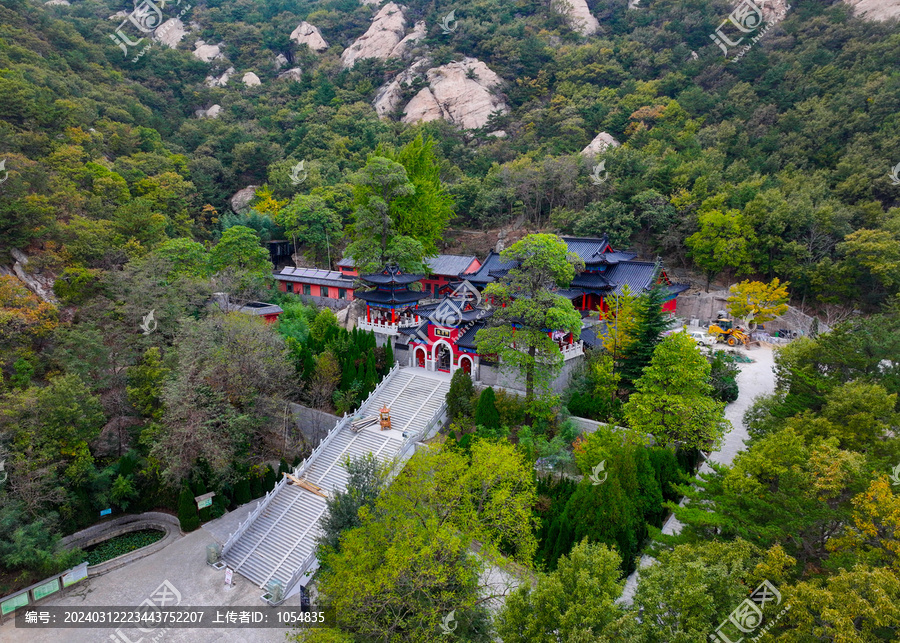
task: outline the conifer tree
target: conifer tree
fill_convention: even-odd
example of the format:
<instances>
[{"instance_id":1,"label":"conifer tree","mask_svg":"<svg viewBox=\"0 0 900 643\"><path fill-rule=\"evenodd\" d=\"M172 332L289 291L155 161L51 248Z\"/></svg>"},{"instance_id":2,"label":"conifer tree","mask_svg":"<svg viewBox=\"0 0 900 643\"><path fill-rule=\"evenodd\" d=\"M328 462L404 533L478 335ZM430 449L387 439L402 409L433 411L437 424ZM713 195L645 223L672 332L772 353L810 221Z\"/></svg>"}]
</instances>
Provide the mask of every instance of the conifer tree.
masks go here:
<instances>
[{"instance_id":1,"label":"conifer tree","mask_svg":"<svg viewBox=\"0 0 900 643\"><path fill-rule=\"evenodd\" d=\"M179 498L178 507L178 514L181 530L185 532L190 532L196 530L200 525L200 519L198 515L193 495L188 485L185 483Z\"/></svg>"},{"instance_id":2,"label":"conifer tree","mask_svg":"<svg viewBox=\"0 0 900 643\"><path fill-rule=\"evenodd\" d=\"M634 384L640 377L645 367L649 365L655 348L661 341L661 335L668 325L662 306L665 302L666 294L664 287L656 285L638 298L636 309L636 318L632 336L633 340L622 350L621 369L621 374L623 382L629 389L634 390Z\"/></svg>"},{"instance_id":3,"label":"conifer tree","mask_svg":"<svg viewBox=\"0 0 900 643\"><path fill-rule=\"evenodd\" d=\"M395 359L393 350L392 341L389 340L385 347L385 355L384 374L386 375L394 365Z\"/></svg>"},{"instance_id":4,"label":"conifer tree","mask_svg":"<svg viewBox=\"0 0 900 643\"><path fill-rule=\"evenodd\" d=\"M470 375L460 368L454 372L452 377L450 387L446 395L447 406L449 421L452 423L463 417L467 418L471 418L472 414L472 399L474 392L474 387Z\"/></svg>"},{"instance_id":5,"label":"conifer tree","mask_svg":"<svg viewBox=\"0 0 900 643\"><path fill-rule=\"evenodd\" d=\"M494 428L500 426L500 416L495 404L496 397L492 387L489 387L480 394L475 414L475 422L476 426L482 426L490 428Z\"/></svg>"}]
</instances>

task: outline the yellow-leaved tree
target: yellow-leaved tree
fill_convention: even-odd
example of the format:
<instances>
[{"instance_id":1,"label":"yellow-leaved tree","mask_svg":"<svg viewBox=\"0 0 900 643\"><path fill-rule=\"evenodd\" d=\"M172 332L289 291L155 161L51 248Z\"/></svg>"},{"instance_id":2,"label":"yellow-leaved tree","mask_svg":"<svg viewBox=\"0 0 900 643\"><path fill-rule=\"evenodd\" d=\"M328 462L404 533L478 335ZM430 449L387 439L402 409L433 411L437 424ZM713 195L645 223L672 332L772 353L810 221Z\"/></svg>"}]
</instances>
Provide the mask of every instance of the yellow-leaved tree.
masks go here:
<instances>
[{"instance_id":1,"label":"yellow-leaved tree","mask_svg":"<svg viewBox=\"0 0 900 643\"><path fill-rule=\"evenodd\" d=\"M730 287L731 296L727 300L727 311L734 317L761 324L774 319L784 314L788 309L789 294L787 289L788 281L782 284L777 277L767 283L746 280Z\"/></svg>"}]
</instances>

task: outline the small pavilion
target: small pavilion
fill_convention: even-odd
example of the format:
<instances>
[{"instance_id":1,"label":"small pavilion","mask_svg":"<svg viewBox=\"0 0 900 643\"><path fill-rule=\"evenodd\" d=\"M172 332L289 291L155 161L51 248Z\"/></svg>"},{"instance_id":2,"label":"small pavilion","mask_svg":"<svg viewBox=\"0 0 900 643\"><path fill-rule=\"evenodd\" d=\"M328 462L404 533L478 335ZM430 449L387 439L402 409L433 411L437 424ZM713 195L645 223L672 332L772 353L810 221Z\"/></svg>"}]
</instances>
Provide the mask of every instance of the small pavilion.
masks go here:
<instances>
[{"instance_id":1,"label":"small pavilion","mask_svg":"<svg viewBox=\"0 0 900 643\"><path fill-rule=\"evenodd\" d=\"M417 313L418 302L429 295L424 292L410 289L410 285L423 279L423 275L403 272L397 265L386 266L381 272L359 276L366 285L354 290L354 297L366 301L366 317L358 319L358 326L364 330L371 330L387 334L397 334L399 327L417 324L419 320Z\"/></svg>"}]
</instances>

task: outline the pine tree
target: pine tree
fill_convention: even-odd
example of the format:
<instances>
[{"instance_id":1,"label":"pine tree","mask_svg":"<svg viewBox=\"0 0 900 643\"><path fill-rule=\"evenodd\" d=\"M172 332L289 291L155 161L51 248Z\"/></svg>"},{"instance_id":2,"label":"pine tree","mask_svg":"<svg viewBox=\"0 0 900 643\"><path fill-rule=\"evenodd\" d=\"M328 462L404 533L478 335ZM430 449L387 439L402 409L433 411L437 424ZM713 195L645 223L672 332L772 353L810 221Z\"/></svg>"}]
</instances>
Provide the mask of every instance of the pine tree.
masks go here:
<instances>
[{"instance_id":1,"label":"pine tree","mask_svg":"<svg viewBox=\"0 0 900 643\"><path fill-rule=\"evenodd\" d=\"M655 348L661 340L661 335L666 329L668 324L662 306L665 302L666 294L664 287L656 285L638 298L633 339L622 352L621 367L622 382L629 390L634 390L634 384L641 376L645 367L649 365Z\"/></svg>"},{"instance_id":2,"label":"pine tree","mask_svg":"<svg viewBox=\"0 0 900 643\"><path fill-rule=\"evenodd\" d=\"M448 414L450 423L456 422L460 417L471 418L472 414L472 399L474 392L474 387L470 375L462 369L457 369L452 376L450 387L446 396Z\"/></svg>"},{"instance_id":3,"label":"pine tree","mask_svg":"<svg viewBox=\"0 0 900 643\"><path fill-rule=\"evenodd\" d=\"M374 351L370 351L366 360L365 377L365 389L367 393L373 390L377 384L377 376Z\"/></svg>"},{"instance_id":4,"label":"pine tree","mask_svg":"<svg viewBox=\"0 0 900 643\"><path fill-rule=\"evenodd\" d=\"M277 483L278 479L274 470L271 465L267 465L265 473L264 486L266 491L272 491L275 487Z\"/></svg>"},{"instance_id":5,"label":"pine tree","mask_svg":"<svg viewBox=\"0 0 900 643\"><path fill-rule=\"evenodd\" d=\"M251 501L252 499L250 484L249 479L244 478L235 485L234 500L235 505L240 506Z\"/></svg>"},{"instance_id":6,"label":"pine tree","mask_svg":"<svg viewBox=\"0 0 900 643\"><path fill-rule=\"evenodd\" d=\"M185 532L190 532L196 530L200 525L200 519L198 515L193 495L188 485L185 483L179 498L178 507L178 514L181 530Z\"/></svg>"},{"instance_id":7,"label":"pine tree","mask_svg":"<svg viewBox=\"0 0 900 643\"><path fill-rule=\"evenodd\" d=\"M393 348L393 342L389 339L385 347L385 354L384 375L386 375L394 365L395 359Z\"/></svg>"},{"instance_id":8,"label":"pine tree","mask_svg":"<svg viewBox=\"0 0 900 643\"><path fill-rule=\"evenodd\" d=\"M480 394L475 414L475 425L490 428L495 428L500 426L500 416L495 404L495 394L492 387L489 387Z\"/></svg>"}]
</instances>

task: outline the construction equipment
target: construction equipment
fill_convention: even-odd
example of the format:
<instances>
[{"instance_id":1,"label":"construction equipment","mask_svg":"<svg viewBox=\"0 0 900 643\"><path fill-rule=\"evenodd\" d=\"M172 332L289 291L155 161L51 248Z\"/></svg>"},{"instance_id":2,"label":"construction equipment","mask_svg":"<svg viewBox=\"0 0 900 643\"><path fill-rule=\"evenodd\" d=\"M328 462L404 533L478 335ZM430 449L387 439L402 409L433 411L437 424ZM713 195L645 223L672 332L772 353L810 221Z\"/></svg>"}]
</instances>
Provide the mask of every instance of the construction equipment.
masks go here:
<instances>
[{"instance_id":1,"label":"construction equipment","mask_svg":"<svg viewBox=\"0 0 900 643\"><path fill-rule=\"evenodd\" d=\"M711 323L707 332L715 338L717 342L725 342L730 346L734 346L739 342L746 346L751 338L739 327L734 327L732 320L720 316L715 322Z\"/></svg>"}]
</instances>

